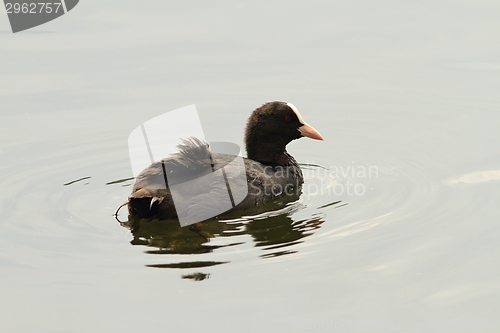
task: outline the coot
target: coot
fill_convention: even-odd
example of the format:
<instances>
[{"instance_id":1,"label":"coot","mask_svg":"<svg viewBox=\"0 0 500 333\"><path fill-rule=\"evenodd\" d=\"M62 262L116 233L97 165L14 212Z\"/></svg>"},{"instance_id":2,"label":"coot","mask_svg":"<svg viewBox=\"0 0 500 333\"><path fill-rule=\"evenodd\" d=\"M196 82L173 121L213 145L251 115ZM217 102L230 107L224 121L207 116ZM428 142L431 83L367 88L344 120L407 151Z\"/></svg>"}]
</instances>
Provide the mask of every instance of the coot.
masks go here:
<instances>
[{"instance_id":1,"label":"coot","mask_svg":"<svg viewBox=\"0 0 500 333\"><path fill-rule=\"evenodd\" d=\"M207 144L195 138L186 139L179 147L179 152L166 159L154 163L139 174L128 201L129 216L136 218L169 219L184 215L196 221L201 221L207 216L214 216L226 211L243 210L262 204L278 196L286 195L298 190L303 182L302 172L294 157L287 153L286 145L293 140L305 137L323 141L322 136L304 121L296 107L289 103L276 101L267 103L253 111L248 121L245 132L245 144L248 157L243 159L243 164L239 166L230 163L236 157L226 154L210 152ZM242 201L229 210L222 208L223 204L218 193L226 195L229 188L227 180L237 180L242 173L246 174L248 194ZM181 193L175 193L175 206L171 192L175 185L165 177L165 172L169 175L182 174L181 178L192 180L190 187L184 187ZM203 177L224 167L226 182Z\"/></svg>"}]
</instances>

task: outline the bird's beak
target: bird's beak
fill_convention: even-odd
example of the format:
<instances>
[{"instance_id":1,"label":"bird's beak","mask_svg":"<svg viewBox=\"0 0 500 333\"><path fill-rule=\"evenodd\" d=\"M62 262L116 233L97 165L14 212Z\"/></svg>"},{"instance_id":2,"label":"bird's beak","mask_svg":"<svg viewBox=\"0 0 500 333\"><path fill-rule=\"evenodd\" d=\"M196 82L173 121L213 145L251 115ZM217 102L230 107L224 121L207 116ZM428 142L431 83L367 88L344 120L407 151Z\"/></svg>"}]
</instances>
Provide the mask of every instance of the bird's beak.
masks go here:
<instances>
[{"instance_id":1,"label":"bird's beak","mask_svg":"<svg viewBox=\"0 0 500 333\"><path fill-rule=\"evenodd\" d=\"M312 138L310 139L323 140L323 138L318 131L317 131L312 127L307 124L304 124L298 128L298 130L301 134L302 136Z\"/></svg>"}]
</instances>

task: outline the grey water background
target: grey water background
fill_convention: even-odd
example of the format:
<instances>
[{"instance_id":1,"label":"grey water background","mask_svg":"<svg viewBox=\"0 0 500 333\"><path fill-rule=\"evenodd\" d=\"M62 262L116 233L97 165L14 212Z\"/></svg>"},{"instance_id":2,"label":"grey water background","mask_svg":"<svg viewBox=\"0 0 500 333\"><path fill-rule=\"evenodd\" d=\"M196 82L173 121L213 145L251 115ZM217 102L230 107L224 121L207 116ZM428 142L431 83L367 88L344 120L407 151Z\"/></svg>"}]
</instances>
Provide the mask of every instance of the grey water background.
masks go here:
<instances>
[{"instance_id":1,"label":"grey water background","mask_svg":"<svg viewBox=\"0 0 500 333\"><path fill-rule=\"evenodd\" d=\"M228 332L354 331L491 332L498 331L500 278L499 258L500 100L500 4L495 1L399 2L395 1L225 2L180 2L82 1L70 14L26 32L12 34L3 7L0 11L0 248L0 330L7 332L129 332L149 330ZM267 255L277 250L260 246L245 232L229 237L215 237L207 245L238 244L202 254L166 254L145 245L131 245L132 233L118 224L111 215L131 191L131 175L127 146L128 133L144 121L176 108L196 104L208 140L233 142L243 147L243 129L251 110L270 100L285 100L297 106L305 120L323 135L325 142L303 139L289 144L289 151L301 163L322 166L308 168L303 193L295 208L282 214L293 223L315 220L319 226L298 242L286 243L282 255ZM187 261L225 262L204 268L157 268L163 265ZM334 194L332 188L350 183L366 190L360 195ZM199 272L209 276L200 282L181 277ZM356 173L373 165L379 172L366 175Z\"/></svg>"}]
</instances>

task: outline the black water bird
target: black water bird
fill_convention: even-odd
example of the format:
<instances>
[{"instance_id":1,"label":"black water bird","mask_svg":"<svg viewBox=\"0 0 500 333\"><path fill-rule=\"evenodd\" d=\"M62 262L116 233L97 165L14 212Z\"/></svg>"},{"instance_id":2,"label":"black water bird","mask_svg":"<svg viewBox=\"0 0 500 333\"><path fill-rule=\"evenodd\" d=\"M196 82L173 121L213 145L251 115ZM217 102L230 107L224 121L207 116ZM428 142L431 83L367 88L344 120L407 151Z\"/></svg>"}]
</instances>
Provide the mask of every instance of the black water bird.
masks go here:
<instances>
[{"instance_id":1,"label":"black water bird","mask_svg":"<svg viewBox=\"0 0 500 333\"><path fill-rule=\"evenodd\" d=\"M286 150L286 145L297 138L306 137L318 140L323 140L322 136L313 128L306 123L295 106L289 103L276 101L267 103L253 111L248 120L245 132L245 145L248 157L243 159L243 164L234 165L235 156L210 151L207 144L195 138L186 139L179 147L179 152L170 157L154 163L140 173L127 202L130 216L135 218L162 219L169 219L183 216L198 222L221 213L247 209L263 204L274 198L289 194L300 189L303 182L303 174L296 160ZM228 184L237 181L246 191L240 202L232 202L238 193L234 193L234 185L230 188ZM224 177L209 177L219 169L224 169ZM231 194L232 209L222 198L227 198L228 190ZM177 183L188 184L178 190ZM175 193L175 205L171 191L180 191ZM240 184L244 172L243 180L247 184Z\"/></svg>"}]
</instances>

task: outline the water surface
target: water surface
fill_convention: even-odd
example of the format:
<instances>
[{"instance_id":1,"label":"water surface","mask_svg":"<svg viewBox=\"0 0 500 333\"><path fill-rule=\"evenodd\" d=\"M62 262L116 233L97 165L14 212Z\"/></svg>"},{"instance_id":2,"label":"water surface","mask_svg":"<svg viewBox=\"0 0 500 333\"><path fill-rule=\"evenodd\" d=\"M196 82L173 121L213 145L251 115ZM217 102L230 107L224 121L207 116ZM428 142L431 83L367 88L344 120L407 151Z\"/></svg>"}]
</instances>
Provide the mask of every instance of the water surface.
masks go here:
<instances>
[{"instance_id":1,"label":"water surface","mask_svg":"<svg viewBox=\"0 0 500 333\"><path fill-rule=\"evenodd\" d=\"M224 2L182 4L86 1L61 18L33 30L55 33L1 34L0 51L0 249L2 332L128 332L148 330L241 332L338 331L380 332L410 330L426 332L496 331L500 327L499 306L499 169L500 46L498 39L500 6L496 2L408 3L359 1L326 3ZM156 221L132 232L113 219L116 208L126 200L133 183L127 145L128 134L141 123L170 110L196 103L207 140L233 142L243 147L243 129L251 110L272 99L295 103L305 120L323 135L325 142L303 139L289 144L289 151L303 166L306 179L299 200L270 207L269 211L212 221L205 229L216 237L208 240L168 223ZM7 16L0 12L0 30L9 31Z\"/></svg>"}]
</instances>

